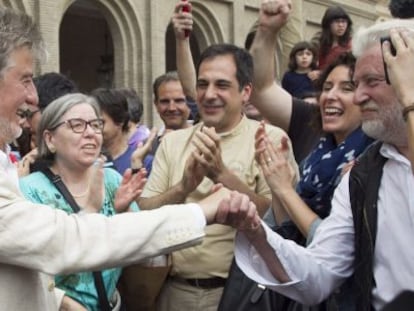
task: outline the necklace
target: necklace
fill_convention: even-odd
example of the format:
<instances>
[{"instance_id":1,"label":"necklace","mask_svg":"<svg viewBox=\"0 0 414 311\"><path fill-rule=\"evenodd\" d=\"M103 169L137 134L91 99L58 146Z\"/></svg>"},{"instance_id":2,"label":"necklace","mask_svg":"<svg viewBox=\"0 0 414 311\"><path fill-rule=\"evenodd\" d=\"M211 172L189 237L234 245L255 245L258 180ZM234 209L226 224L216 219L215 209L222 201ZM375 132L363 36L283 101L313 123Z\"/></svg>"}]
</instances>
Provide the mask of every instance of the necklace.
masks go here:
<instances>
[{"instance_id":1,"label":"necklace","mask_svg":"<svg viewBox=\"0 0 414 311\"><path fill-rule=\"evenodd\" d=\"M78 194L73 194L71 191L72 196L75 198L80 198L86 196L89 191L89 183L88 186L86 190L82 193Z\"/></svg>"}]
</instances>

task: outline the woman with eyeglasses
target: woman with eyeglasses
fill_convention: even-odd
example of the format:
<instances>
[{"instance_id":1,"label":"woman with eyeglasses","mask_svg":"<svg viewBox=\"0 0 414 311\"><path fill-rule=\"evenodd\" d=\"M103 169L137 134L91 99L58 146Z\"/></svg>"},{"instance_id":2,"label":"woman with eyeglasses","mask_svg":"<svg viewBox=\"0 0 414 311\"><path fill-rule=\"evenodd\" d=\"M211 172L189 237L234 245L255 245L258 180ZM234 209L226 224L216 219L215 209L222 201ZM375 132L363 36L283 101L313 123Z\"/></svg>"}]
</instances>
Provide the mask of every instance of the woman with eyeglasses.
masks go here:
<instances>
[{"instance_id":1,"label":"woman with eyeglasses","mask_svg":"<svg viewBox=\"0 0 414 311\"><path fill-rule=\"evenodd\" d=\"M103 162L100 158L103 137L104 122L101 118L99 107L94 98L78 93L63 96L54 101L43 111L39 127L37 142L39 160L44 162L54 176L59 176L68 191L82 212L96 212L109 216L126 211L138 211L138 206L134 201L140 194L145 183L145 170L141 170L136 174L132 174L131 168L127 170L122 178L120 174L111 168L102 168ZM20 180L20 187L26 198L38 203L46 204L65 211L70 214L75 212L73 207L58 188L57 184L47 177L47 171L43 170L29 175ZM56 286L64 291L66 296L74 300L88 310L101 310L93 273L88 272L74 274L60 275L55 278ZM121 272L121 268L100 271L103 281L107 298L110 302L116 292L116 284ZM95 209L83 210L82 206L91 206Z\"/></svg>"},{"instance_id":2,"label":"woman with eyeglasses","mask_svg":"<svg viewBox=\"0 0 414 311\"><path fill-rule=\"evenodd\" d=\"M332 6L327 8L322 18L321 24L322 30L315 35L311 42L314 44L318 51L319 58L318 63L318 70L311 71L309 74L310 80L316 80L324 69L340 55L346 52L350 52L352 45L352 25L353 23L348 13L340 6Z\"/></svg>"}]
</instances>

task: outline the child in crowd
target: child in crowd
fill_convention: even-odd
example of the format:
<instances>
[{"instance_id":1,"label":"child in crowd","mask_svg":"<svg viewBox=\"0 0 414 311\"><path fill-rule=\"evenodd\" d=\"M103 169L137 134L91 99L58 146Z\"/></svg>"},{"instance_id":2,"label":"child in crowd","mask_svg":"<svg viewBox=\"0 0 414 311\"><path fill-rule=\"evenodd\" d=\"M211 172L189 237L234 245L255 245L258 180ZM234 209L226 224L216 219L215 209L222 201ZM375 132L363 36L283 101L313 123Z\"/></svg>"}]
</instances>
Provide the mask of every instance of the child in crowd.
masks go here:
<instances>
[{"instance_id":1,"label":"child in crowd","mask_svg":"<svg viewBox=\"0 0 414 311\"><path fill-rule=\"evenodd\" d=\"M315 47L310 43L306 41L302 41L294 45L290 53L288 66L289 70L284 75L282 81L282 87L294 97L302 99L305 94L314 93L315 89L313 83L308 74L317 68L317 53Z\"/></svg>"}]
</instances>

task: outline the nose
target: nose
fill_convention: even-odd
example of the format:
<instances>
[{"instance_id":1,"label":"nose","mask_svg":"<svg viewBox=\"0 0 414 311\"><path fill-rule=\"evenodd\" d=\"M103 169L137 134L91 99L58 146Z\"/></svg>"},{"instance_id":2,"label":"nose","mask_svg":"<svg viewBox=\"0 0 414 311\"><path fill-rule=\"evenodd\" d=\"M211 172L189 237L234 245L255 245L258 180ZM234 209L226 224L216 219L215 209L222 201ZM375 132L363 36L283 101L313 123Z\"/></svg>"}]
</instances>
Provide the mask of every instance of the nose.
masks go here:
<instances>
[{"instance_id":1,"label":"nose","mask_svg":"<svg viewBox=\"0 0 414 311\"><path fill-rule=\"evenodd\" d=\"M31 81L27 86L26 89L26 103L29 105L38 106L39 99L38 96L37 91L32 80Z\"/></svg>"},{"instance_id":2,"label":"nose","mask_svg":"<svg viewBox=\"0 0 414 311\"><path fill-rule=\"evenodd\" d=\"M336 87L333 87L327 91L326 92L326 98L330 100L335 100L337 97L337 91Z\"/></svg>"},{"instance_id":3,"label":"nose","mask_svg":"<svg viewBox=\"0 0 414 311\"><path fill-rule=\"evenodd\" d=\"M207 88L205 89L204 96L207 99L214 99L218 96L217 95L214 85L210 84L209 84Z\"/></svg>"},{"instance_id":4,"label":"nose","mask_svg":"<svg viewBox=\"0 0 414 311\"><path fill-rule=\"evenodd\" d=\"M172 111L177 109L176 104L174 99L171 99L169 102L168 106L168 110Z\"/></svg>"},{"instance_id":5,"label":"nose","mask_svg":"<svg viewBox=\"0 0 414 311\"><path fill-rule=\"evenodd\" d=\"M360 105L369 100L369 96L365 93L364 88L360 85L357 87L356 88L354 94L354 99L353 97L354 104L359 105Z\"/></svg>"}]
</instances>

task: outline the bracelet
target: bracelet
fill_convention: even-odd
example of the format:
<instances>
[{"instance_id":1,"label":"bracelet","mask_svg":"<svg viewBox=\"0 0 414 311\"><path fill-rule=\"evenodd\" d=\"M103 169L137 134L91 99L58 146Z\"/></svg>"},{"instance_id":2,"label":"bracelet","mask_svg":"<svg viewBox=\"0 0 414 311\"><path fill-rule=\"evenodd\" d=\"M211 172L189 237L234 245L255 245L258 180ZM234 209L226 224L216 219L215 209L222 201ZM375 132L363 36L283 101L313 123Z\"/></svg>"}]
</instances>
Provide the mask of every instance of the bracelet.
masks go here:
<instances>
[{"instance_id":1,"label":"bracelet","mask_svg":"<svg viewBox=\"0 0 414 311\"><path fill-rule=\"evenodd\" d=\"M407 121L408 113L412 111L414 111L414 104L412 104L403 108L402 114L404 121Z\"/></svg>"}]
</instances>

